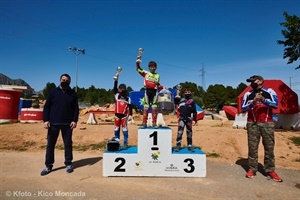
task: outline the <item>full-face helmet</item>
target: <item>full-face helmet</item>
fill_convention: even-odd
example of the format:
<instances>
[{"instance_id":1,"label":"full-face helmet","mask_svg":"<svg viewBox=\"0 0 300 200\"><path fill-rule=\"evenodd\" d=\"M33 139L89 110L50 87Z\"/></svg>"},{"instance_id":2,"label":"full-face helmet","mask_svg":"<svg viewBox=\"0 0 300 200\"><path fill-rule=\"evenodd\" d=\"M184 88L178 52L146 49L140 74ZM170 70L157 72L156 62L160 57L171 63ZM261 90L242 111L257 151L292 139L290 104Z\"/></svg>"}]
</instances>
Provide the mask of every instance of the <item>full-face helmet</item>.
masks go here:
<instances>
[{"instance_id":1,"label":"full-face helmet","mask_svg":"<svg viewBox=\"0 0 300 200\"><path fill-rule=\"evenodd\" d=\"M151 60L148 64L149 69L151 73L155 73L155 72L157 68L157 66L156 62L152 61Z\"/></svg>"}]
</instances>

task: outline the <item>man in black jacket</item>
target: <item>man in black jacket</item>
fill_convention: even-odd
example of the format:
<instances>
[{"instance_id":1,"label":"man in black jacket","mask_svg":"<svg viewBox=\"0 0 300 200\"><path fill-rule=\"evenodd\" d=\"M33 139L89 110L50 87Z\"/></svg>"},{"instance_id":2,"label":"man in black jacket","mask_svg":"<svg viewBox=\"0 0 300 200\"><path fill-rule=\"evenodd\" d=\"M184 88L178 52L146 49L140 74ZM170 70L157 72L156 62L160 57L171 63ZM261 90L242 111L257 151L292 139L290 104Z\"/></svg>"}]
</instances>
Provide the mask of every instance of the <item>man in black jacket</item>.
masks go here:
<instances>
[{"instance_id":1,"label":"man in black jacket","mask_svg":"<svg viewBox=\"0 0 300 200\"><path fill-rule=\"evenodd\" d=\"M48 130L47 137L47 141L46 158L45 163L46 167L41 173L42 176L47 174L51 172L54 162L54 153L55 147L60 131L61 131L64 144L65 152L65 159L66 171L69 173L73 172L72 162L73 158L72 145L72 135L73 129L77 126L79 111L78 101L78 97L76 92L70 88L71 77L67 74L62 74L60 78L60 86L53 89L49 92L46 102L44 106L43 113L44 128Z\"/></svg>"}]
</instances>

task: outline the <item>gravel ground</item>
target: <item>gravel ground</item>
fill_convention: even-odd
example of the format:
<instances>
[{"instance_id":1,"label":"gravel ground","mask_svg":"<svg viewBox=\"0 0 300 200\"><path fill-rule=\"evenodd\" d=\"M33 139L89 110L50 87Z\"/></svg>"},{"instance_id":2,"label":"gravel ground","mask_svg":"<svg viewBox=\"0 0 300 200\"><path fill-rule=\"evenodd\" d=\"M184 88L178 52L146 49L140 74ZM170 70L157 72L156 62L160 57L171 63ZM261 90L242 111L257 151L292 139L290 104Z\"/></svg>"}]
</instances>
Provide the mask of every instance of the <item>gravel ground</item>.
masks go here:
<instances>
[{"instance_id":1,"label":"gravel ground","mask_svg":"<svg viewBox=\"0 0 300 200\"><path fill-rule=\"evenodd\" d=\"M0 192L0 199L97 199L101 200L114 199L122 200L137 199L149 200L166 199L252 199L270 199L274 200L291 199L299 199L300 193L300 170L284 169L277 169L278 174L283 178L284 182L278 183L268 179L263 174L259 173L252 179L244 178L245 170L244 162L232 164L207 161L207 177L203 178L173 178L141 177L102 177L102 153L92 151L88 152L74 152L74 163L75 171L70 174L66 173L63 163L63 151L56 149L56 163L52 172L44 177L40 176L40 172L44 167L44 151L26 152L6 151L0 152L1 158L0 179L1 183Z\"/></svg>"}]
</instances>

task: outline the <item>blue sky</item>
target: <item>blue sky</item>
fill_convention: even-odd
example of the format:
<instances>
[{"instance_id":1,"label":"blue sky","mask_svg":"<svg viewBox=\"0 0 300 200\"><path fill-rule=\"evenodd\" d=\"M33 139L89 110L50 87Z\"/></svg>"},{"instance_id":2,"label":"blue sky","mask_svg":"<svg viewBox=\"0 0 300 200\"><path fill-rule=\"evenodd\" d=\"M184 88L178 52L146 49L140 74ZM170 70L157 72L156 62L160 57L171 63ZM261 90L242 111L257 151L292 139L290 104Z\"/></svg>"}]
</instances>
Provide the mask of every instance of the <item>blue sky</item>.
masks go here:
<instances>
[{"instance_id":1,"label":"blue sky","mask_svg":"<svg viewBox=\"0 0 300 200\"><path fill-rule=\"evenodd\" d=\"M282 59L284 47L276 43L277 39L284 40L281 32L283 28L279 23L285 20L282 12L286 11L291 15L300 16L300 0L216 0L154 0L150 1L142 0L92 0L76 0L72 1L62 0L0 0L0 6L0 72L13 79L22 78L27 82L37 91L42 90L48 82L59 83L59 76L63 73L69 73L72 78L71 86L75 86L76 68L76 57L74 53L69 51L67 47L72 46L86 50L86 55L78 55L78 86L87 88L93 85L97 88L109 89L113 87L113 76L118 66L123 68L119 81L127 84L135 90L139 90L143 84L143 79L135 70L135 62L138 48L144 48L142 67L147 70L147 63L152 60L156 61L158 65L157 71L161 77L161 84L167 87L172 87L178 83L187 81L192 82L207 89L208 85L221 84L236 88L241 82L245 83L247 78L255 74L261 75L266 79L280 79L290 86L300 96L300 70L295 70L296 63L287 65L287 59Z\"/></svg>"}]
</instances>

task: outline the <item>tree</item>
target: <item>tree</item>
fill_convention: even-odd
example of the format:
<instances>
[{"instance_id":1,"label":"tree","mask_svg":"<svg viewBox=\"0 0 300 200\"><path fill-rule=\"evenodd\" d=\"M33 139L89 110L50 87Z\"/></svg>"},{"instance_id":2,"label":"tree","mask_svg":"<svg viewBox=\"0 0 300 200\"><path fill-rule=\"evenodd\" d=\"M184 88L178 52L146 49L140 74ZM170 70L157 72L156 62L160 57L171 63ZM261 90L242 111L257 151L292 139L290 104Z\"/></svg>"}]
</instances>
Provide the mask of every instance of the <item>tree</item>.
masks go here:
<instances>
[{"instance_id":1,"label":"tree","mask_svg":"<svg viewBox=\"0 0 300 200\"><path fill-rule=\"evenodd\" d=\"M237 95L240 95L247 87L248 86L244 83L240 83L236 89L237 91Z\"/></svg>"},{"instance_id":2,"label":"tree","mask_svg":"<svg viewBox=\"0 0 300 200\"><path fill-rule=\"evenodd\" d=\"M279 24L287 29L282 30L281 32L284 37L287 40L277 40L277 43L281 45L281 44L285 46L283 58L289 58L287 64L290 64L299 59L300 55L300 18L295 15L290 15L286 12L282 13L285 17L286 22L283 22ZM300 65L295 68L295 69L299 69Z\"/></svg>"},{"instance_id":3,"label":"tree","mask_svg":"<svg viewBox=\"0 0 300 200\"><path fill-rule=\"evenodd\" d=\"M127 87L127 91L128 95L131 91L134 91L132 87L130 86Z\"/></svg>"},{"instance_id":4,"label":"tree","mask_svg":"<svg viewBox=\"0 0 300 200\"><path fill-rule=\"evenodd\" d=\"M182 86L182 88L181 93L185 92L183 91L185 88L189 88L192 92L194 97L195 96L198 96L199 98L200 94L200 93L198 89L197 84L189 82L184 82L186 83L180 83L178 84ZM173 86L173 89L177 89L176 88L177 85ZM180 95L183 96L183 94Z\"/></svg>"},{"instance_id":5,"label":"tree","mask_svg":"<svg viewBox=\"0 0 300 200\"><path fill-rule=\"evenodd\" d=\"M228 86L224 89L226 90L225 99L223 99L223 102L227 103L225 104L229 104L237 101L236 100L236 99L239 94L237 94L237 90L235 89L231 86Z\"/></svg>"},{"instance_id":6,"label":"tree","mask_svg":"<svg viewBox=\"0 0 300 200\"><path fill-rule=\"evenodd\" d=\"M77 87L77 94L79 102L83 102L86 96L87 92L88 91L84 88ZM75 90L75 87L72 89Z\"/></svg>"},{"instance_id":7,"label":"tree","mask_svg":"<svg viewBox=\"0 0 300 200\"><path fill-rule=\"evenodd\" d=\"M219 104L221 102L225 102L227 101L227 97L226 93L227 93L225 86L224 86L220 84L216 84L214 85L210 85L207 90L207 91L204 96L203 100L206 108L216 108Z\"/></svg>"},{"instance_id":8,"label":"tree","mask_svg":"<svg viewBox=\"0 0 300 200\"><path fill-rule=\"evenodd\" d=\"M43 90L43 94L45 98L46 100L51 89L56 88L56 87L55 83L50 83L49 81L46 85L46 86Z\"/></svg>"}]
</instances>

